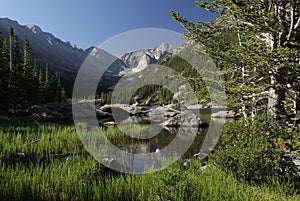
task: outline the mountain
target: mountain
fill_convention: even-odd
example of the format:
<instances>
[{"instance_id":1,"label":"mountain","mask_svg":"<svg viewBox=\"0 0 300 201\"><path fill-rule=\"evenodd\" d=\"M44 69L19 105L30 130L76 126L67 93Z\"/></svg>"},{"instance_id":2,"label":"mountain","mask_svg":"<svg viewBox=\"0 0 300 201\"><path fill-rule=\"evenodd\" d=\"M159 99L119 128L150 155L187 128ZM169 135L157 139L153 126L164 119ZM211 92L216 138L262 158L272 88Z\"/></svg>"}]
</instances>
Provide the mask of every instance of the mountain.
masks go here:
<instances>
[{"instance_id":1,"label":"mountain","mask_svg":"<svg viewBox=\"0 0 300 201\"><path fill-rule=\"evenodd\" d=\"M97 58L97 60L101 63L103 67L108 66L110 66L109 67L105 73L107 75L116 75L122 71L128 68L126 64L120 59L107 52L104 50L93 46L85 50L88 55ZM116 60L115 61L111 63L112 60Z\"/></svg>"},{"instance_id":2,"label":"mountain","mask_svg":"<svg viewBox=\"0 0 300 201\"><path fill-rule=\"evenodd\" d=\"M76 77L78 71L82 64L88 56L92 53L98 55L102 55L103 59L108 53L103 50L93 47L89 48L85 50L72 46L70 42L64 42L50 33L44 32L39 26L31 24L32 25L21 25L16 21L6 18L0 18L0 30L5 39L9 40L9 31L11 26L13 28L15 33L18 37L20 43L20 47L23 47L24 37L26 36L30 44L32 51L33 55L36 57L38 66L44 70L47 63L49 67L50 74L55 74L53 73L59 72L69 97L71 95L74 81ZM108 74L117 74L127 66L122 61L115 57L116 61L112 66ZM105 86L106 88L110 86Z\"/></svg>"},{"instance_id":3,"label":"mountain","mask_svg":"<svg viewBox=\"0 0 300 201\"><path fill-rule=\"evenodd\" d=\"M157 62L157 61L161 59L168 54L174 51L177 47L178 46L166 43L163 43L160 45L152 48L140 50L128 53L122 54L120 58L127 66L129 68L121 72L121 75L126 75L135 73L139 72L145 68L148 64L152 64Z\"/></svg>"},{"instance_id":4,"label":"mountain","mask_svg":"<svg viewBox=\"0 0 300 201\"><path fill-rule=\"evenodd\" d=\"M123 54L120 58L117 58L106 51L93 46L85 50L81 49L67 41L66 43L50 33L45 32L38 26L33 24L27 25L21 25L16 21L6 18L0 18L0 30L5 39L9 40L9 31L11 26L17 36L21 47L23 47L24 37L26 36L30 44L33 54L37 61L38 67L44 70L47 63L48 65L50 74L54 75L55 73L59 73L68 96L71 96L75 79L79 69L86 60L88 58L94 62L94 66L101 68L109 67L102 78L98 89L102 91L106 90L116 84L120 77L129 73L131 74L142 70L147 64L151 64L156 62L170 52L174 50L177 46L164 43L156 47Z\"/></svg>"},{"instance_id":5,"label":"mountain","mask_svg":"<svg viewBox=\"0 0 300 201\"><path fill-rule=\"evenodd\" d=\"M74 69L79 69L80 65L84 60L86 58L87 54L84 50L71 46L70 42L64 42L49 33L43 32L39 26L35 25L21 25L16 21L11 20L7 18L0 18L0 29L4 37L8 39L9 35L9 30L11 26L13 28L22 46L24 41L24 35L28 38L30 44L34 55L36 56L39 63L48 63L53 71L62 71L74 74Z\"/></svg>"}]
</instances>

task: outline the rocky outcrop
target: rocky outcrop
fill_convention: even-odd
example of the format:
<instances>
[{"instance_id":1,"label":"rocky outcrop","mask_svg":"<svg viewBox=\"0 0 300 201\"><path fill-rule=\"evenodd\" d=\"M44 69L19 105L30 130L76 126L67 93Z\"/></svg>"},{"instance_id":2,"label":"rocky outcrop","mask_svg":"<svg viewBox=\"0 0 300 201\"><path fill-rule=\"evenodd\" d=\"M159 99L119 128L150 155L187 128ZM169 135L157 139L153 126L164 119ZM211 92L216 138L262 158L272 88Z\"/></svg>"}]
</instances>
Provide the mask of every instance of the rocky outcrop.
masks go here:
<instances>
[{"instance_id":1,"label":"rocky outcrop","mask_svg":"<svg viewBox=\"0 0 300 201\"><path fill-rule=\"evenodd\" d=\"M101 107L98 111L111 113L111 114L120 116L124 116L123 115L128 117L129 116L147 116L149 112L149 108L151 107L145 106L130 105L124 104L115 104L111 105L105 105Z\"/></svg>"},{"instance_id":2,"label":"rocky outcrop","mask_svg":"<svg viewBox=\"0 0 300 201\"><path fill-rule=\"evenodd\" d=\"M73 122L72 104L68 103L47 103L49 104L35 105L33 106L28 109L28 113L33 116L33 118L39 121L46 122ZM96 111L91 108L92 109L82 107L81 110L80 114L82 115L78 116L79 121L81 118L85 123L86 114L91 112L95 112L98 119L98 120L102 120L104 119L109 120L113 119L111 114L106 112Z\"/></svg>"},{"instance_id":3,"label":"rocky outcrop","mask_svg":"<svg viewBox=\"0 0 300 201\"><path fill-rule=\"evenodd\" d=\"M300 154L297 154L290 151L286 150L283 156L281 157L280 164L279 172L282 174L287 175L293 178L300 180Z\"/></svg>"},{"instance_id":4,"label":"rocky outcrop","mask_svg":"<svg viewBox=\"0 0 300 201\"><path fill-rule=\"evenodd\" d=\"M107 114L108 113L114 117L114 124L109 120L106 125L109 126L114 126L118 124L129 124L134 123L145 122L159 124L163 127L170 129L170 127L178 128L179 127L198 127L203 128L208 126L208 124L190 110L187 109L187 107L173 104L164 106L140 106L121 104L115 104L111 105L105 105L96 111Z\"/></svg>"},{"instance_id":5,"label":"rocky outcrop","mask_svg":"<svg viewBox=\"0 0 300 201\"><path fill-rule=\"evenodd\" d=\"M72 106L71 104L63 103L50 103L46 104L40 105L35 105L29 108L28 113L32 115L34 119L38 120L39 121L49 121L53 122L60 121L72 121Z\"/></svg>"},{"instance_id":6,"label":"rocky outcrop","mask_svg":"<svg viewBox=\"0 0 300 201\"><path fill-rule=\"evenodd\" d=\"M238 116L232 111L219 111L215 113L213 113L211 114L211 118L235 118Z\"/></svg>"},{"instance_id":7,"label":"rocky outcrop","mask_svg":"<svg viewBox=\"0 0 300 201\"><path fill-rule=\"evenodd\" d=\"M189 110L185 110L177 113L173 113L174 115L161 124L164 127L207 127L208 125L206 122L202 120L197 116L190 111Z\"/></svg>"},{"instance_id":8,"label":"rocky outcrop","mask_svg":"<svg viewBox=\"0 0 300 201\"><path fill-rule=\"evenodd\" d=\"M135 51L130 53L126 53L120 56L120 59L127 65L128 69L120 73L123 75L130 75L141 71L147 67L147 65L152 64L156 62L165 56L169 53L173 52L176 48L177 46L171 44L163 43L162 44L156 47L151 48L142 50Z\"/></svg>"}]
</instances>

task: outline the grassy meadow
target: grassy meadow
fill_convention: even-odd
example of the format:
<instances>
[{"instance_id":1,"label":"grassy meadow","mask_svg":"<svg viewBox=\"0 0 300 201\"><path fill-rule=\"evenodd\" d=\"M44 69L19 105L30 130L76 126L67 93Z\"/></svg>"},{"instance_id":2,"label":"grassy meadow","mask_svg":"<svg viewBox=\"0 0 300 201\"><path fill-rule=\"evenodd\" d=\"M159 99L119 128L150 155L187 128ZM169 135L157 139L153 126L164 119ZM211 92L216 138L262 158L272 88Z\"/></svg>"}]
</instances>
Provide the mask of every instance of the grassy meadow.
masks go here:
<instances>
[{"instance_id":1,"label":"grassy meadow","mask_svg":"<svg viewBox=\"0 0 300 201\"><path fill-rule=\"evenodd\" d=\"M95 160L84 148L72 125L38 125L30 126L1 126L0 131L0 200L6 201L23 200L104 200L175 200L200 200L269 200L300 200L300 196L291 185L278 182L275 178L270 180L270 183L258 185L240 181L232 174L221 170L211 164L204 171L197 160L193 160L185 169L180 161L161 171L152 174L136 175L118 173L112 172ZM120 134L113 128L106 131L114 139Z\"/></svg>"}]
</instances>

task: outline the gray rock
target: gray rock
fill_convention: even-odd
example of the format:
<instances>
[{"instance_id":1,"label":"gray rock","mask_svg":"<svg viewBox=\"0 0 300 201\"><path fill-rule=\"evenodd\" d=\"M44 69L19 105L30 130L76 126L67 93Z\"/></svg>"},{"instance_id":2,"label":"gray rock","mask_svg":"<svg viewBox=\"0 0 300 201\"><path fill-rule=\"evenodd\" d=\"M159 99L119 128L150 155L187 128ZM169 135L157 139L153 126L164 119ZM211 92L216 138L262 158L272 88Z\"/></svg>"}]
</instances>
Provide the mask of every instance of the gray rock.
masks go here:
<instances>
[{"instance_id":1,"label":"gray rock","mask_svg":"<svg viewBox=\"0 0 300 201\"><path fill-rule=\"evenodd\" d=\"M104 112L103 112L96 110L96 115L98 119L112 119L113 117L110 113Z\"/></svg>"},{"instance_id":2,"label":"gray rock","mask_svg":"<svg viewBox=\"0 0 300 201\"><path fill-rule=\"evenodd\" d=\"M108 122L104 122L103 125L107 127L115 127L117 125L114 121L110 121Z\"/></svg>"},{"instance_id":3,"label":"gray rock","mask_svg":"<svg viewBox=\"0 0 300 201\"><path fill-rule=\"evenodd\" d=\"M177 115L168 119L164 122L161 125L164 127L204 127L208 126L208 124L197 116L190 112L191 111L185 110L187 111L183 111Z\"/></svg>"},{"instance_id":4,"label":"gray rock","mask_svg":"<svg viewBox=\"0 0 300 201\"><path fill-rule=\"evenodd\" d=\"M31 107L28 109L28 113L30 114L36 119L40 121L71 121L72 119L72 106L71 104L63 103L50 103L46 104L40 105L35 105Z\"/></svg>"},{"instance_id":5,"label":"gray rock","mask_svg":"<svg viewBox=\"0 0 300 201\"><path fill-rule=\"evenodd\" d=\"M284 155L281 157L280 164L279 172L282 174L288 175L293 177L296 178L300 179L300 154L296 154L288 150L286 150Z\"/></svg>"},{"instance_id":6,"label":"gray rock","mask_svg":"<svg viewBox=\"0 0 300 201\"><path fill-rule=\"evenodd\" d=\"M73 117L72 104L66 103L46 103L48 104L39 105L35 105L31 107L28 109L28 113L32 115L33 117L39 121L48 121L52 122L63 121L73 121ZM91 112L95 112L98 119L99 120L105 119L108 120L112 119L112 115L109 113L96 110L96 111L90 107L83 107L79 108L80 110L78 117L78 119L82 119L84 122L88 113L89 115Z\"/></svg>"},{"instance_id":7,"label":"gray rock","mask_svg":"<svg viewBox=\"0 0 300 201\"><path fill-rule=\"evenodd\" d=\"M163 57L169 53L173 52L176 48L176 46L174 45L169 44L165 43L163 43L159 46L147 49L135 51L134 52L126 53L120 56L120 58L128 67L128 69L121 72L121 75L129 75L134 74L141 71L146 68L148 64L152 64L156 62Z\"/></svg>"},{"instance_id":8,"label":"gray rock","mask_svg":"<svg viewBox=\"0 0 300 201\"><path fill-rule=\"evenodd\" d=\"M187 109L192 110L200 110L204 108L204 106L199 104L195 104L197 105L191 105L187 106Z\"/></svg>"},{"instance_id":9,"label":"gray rock","mask_svg":"<svg viewBox=\"0 0 300 201\"><path fill-rule=\"evenodd\" d=\"M105 105L100 108L99 111L103 112L114 113L114 115L122 115L127 117L130 116L143 116L148 115L149 111L146 106L141 106L122 104L115 104L111 105Z\"/></svg>"},{"instance_id":10,"label":"gray rock","mask_svg":"<svg viewBox=\"0 0 300 201\"><path fill-rule=\"evenodd\" d=\"M190 166L191 160L192 159L184 159L183 162L183 166L184 168L188 168Z\"/></svg>"},{"instance_id":11,"label":"gray rock","mask_svg":"<svg viewBox=\"0 0 300 201\"><path fill-rule=\"evenodd\" d=\"M212 114L211 117L212 118L235 118L236 116L236 114L232 111L219 111L217 112Z\"/></svg>"}]
</instances>

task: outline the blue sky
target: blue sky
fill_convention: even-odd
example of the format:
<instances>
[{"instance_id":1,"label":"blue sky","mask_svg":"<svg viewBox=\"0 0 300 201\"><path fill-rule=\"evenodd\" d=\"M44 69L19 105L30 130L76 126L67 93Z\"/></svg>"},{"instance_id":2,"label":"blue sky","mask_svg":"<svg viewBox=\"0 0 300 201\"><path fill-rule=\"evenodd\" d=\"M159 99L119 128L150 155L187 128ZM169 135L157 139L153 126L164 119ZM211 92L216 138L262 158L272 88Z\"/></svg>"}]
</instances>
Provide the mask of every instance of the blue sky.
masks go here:
<instances>
[{"instance_id":1,"label":"blue sky","mask_svg":"<svg viewBox=\"0 0 300 201\"><path fill-rule=\"evenodd\" d=\"M194 21L200 20L209 21L215 18L210 13L197 7L193 0L50 0L46 1L36 0L6 0L4 1L0 0L0 17L7 17L16 20L21 24L36 24L44 30L53 34L64 41L69 41L81 48L87 48L93 45L98 45L110 38L118 34L135 29L146 28L161 28L183 33L183 29L178 23L173 21L169 14L170 9L180 13L183 16Z\"/></svg>"}]
</instances>

